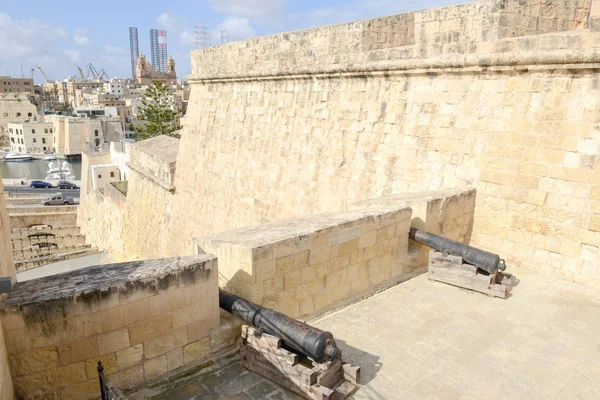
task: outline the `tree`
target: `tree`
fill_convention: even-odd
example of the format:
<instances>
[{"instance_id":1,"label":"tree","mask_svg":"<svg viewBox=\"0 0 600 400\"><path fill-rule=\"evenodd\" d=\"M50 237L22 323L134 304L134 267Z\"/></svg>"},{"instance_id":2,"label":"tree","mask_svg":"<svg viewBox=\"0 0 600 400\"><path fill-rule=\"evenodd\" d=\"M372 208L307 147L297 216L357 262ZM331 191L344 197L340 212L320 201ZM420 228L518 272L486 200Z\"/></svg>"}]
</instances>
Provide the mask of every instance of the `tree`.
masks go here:
<instances>
[{"instance_id":1,"label":"tree","mask_svg":"<svg viewBox=\"0 0 600 400\"><path fill-rule=\"evenodd\" d=\"M142 105L138 111L138 117L141 121L145 121L145 124L140 124L135 128L136 136L141 139L146 139L160 135L165 135L179 138L180 134L175 133L182 128L177 121L178 112L171 109L173 102L173 96L168 86L159 81L154 81L147 89L142 100Z\"/></svg>"}]
</instances>

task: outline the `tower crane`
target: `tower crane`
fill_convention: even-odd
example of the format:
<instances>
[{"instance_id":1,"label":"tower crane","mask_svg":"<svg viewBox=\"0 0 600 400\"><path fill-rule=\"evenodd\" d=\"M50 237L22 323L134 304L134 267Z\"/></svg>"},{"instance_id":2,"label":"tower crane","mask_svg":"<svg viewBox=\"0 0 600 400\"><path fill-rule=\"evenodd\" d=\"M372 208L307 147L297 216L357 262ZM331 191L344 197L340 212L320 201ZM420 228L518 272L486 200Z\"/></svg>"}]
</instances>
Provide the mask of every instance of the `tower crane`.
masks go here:
<instances>
[{"instance_id":1,"label":"tower crane","mask_svg":"<svg viewBox=\"0 0 600 400\"><path fill-rule=\"evenodd\" d=\"M98 78L98 72L92 63L89 63L88 68L87 74L86 78L90 79L90 73L93 79Z\"/></svg>"},{"instance_id":2,"label":"tower crane","mask_svg":"<svg viewBox=\"0 0 600 400\"><path fill-rule=\"evenodd\" d=\"M44 78L46 82L51 82L51 81L43 70L41 66L37 66L36 68L40 71Z\"/></svg>"},{"instance_id":3,"label":"tower crane","mask_svg":"<svg viewBox=\"0 0 600 400\"><path fill-rule=\"evenodd\" d=\"M85 79L82 68L78 66L77 67L77 68L79 72L79 74L82 80L86 80Z\"/></svg>"},{"instance_id":4,"label":"tower crane","mask_svg":"<svg viewBox=\"0 0 600 400\"><path fill-rule=\"evenodd\" d=\"M98 74L98 78L107 80L107 81L111 79L109 78L108 74L103 70L105 69L101 69L99 73Z\"/></svg>"}]
</instances>

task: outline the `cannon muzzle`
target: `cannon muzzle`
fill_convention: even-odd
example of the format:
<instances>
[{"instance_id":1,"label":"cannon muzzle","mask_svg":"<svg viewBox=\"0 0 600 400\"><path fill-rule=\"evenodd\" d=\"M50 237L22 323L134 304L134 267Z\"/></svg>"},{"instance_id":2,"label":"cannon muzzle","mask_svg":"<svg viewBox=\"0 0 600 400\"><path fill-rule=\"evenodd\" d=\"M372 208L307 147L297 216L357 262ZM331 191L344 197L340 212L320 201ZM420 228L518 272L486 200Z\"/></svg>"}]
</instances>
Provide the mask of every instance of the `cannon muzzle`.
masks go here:
<instances>
[{"instance_id":1,"label":"cannon muzzle","mask_svg":"<svg viewBox=\"0 0 600 400\"><path fill-rule=\"evenodd\" d=\"M236 316L264 332L280 338L289 347L309 357L315 361L321 363L340 358L340 352L331 333L320 330L271 309L265 308L219 289L219 307Z\"/></svg>"},{"instance_id":2,"label":"cannon muzzle","mask_svg":"<svg viewBox=\"0 0 600 400\"><path fill-rule=\"evenodd\" d=\"M497 270L504 271L506 268L505 262L498 255L445 238L411 227L409 234L411 239L428 246L443 253L461 257L467 263L475 266L491 274Z\"/></svg>"}]
</instances>

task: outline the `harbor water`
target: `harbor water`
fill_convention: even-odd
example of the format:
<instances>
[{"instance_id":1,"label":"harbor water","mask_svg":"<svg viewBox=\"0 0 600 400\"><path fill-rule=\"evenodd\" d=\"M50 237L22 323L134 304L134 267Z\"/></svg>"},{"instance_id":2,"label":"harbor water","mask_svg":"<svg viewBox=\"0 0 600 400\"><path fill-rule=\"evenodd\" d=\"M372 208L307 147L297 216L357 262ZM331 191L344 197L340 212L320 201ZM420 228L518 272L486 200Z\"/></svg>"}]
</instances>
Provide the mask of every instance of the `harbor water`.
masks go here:
<instances>
[{"instance_id":1,"label":"harbor water","mask_svg":"<svg viewBox=\"0 0 600 400\"><path fill-rule=\"evenodd\" d=\"M0 161L0 166L2 179L9 179L32 180L32 179L45 180L48 169L48 163L53 162L60 165L65 160L45 161L38 159L35 160L16 162L8 161L10 162ZM81 180L81 161L69 161L75 180Z\"/></svg>"}]
</instances>

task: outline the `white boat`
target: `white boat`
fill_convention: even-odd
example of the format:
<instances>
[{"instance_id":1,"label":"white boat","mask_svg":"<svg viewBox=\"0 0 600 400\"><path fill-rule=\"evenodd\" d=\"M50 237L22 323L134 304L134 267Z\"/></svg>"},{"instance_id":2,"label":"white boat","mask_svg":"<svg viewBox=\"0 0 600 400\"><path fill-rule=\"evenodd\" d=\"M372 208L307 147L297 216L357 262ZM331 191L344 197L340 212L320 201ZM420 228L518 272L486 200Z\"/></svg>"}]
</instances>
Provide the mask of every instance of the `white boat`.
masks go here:
<instances>
[{"instance_id":1,"label":"white boat","mask_svg":"<svg viewBox=\"0 0 600 400\"><path fill-rule=\"evenodd\" d=\"M66 168L60 167L62 168L49 168L47 172L48 174L61 173L70 173L71 171L71 169L70 168Z\"/></svg>"},{"instance_id":2,"label":"white boat","mask_svg":"<svg viewBox=\"0 0 600 400\"><path fill-rule=\"evenodd\" d=\"M43 161L50 161L57 160L57 157L54 155L48 155L43 157Z\"/></svg>"},{"instance_id":3,"label":"white boat","mask_svg":"<svg viewBox=\"0 0 600 400\"><path fill-rule=\"evenodd\" d=\"M48 180L75 180L75 176L70 172L65 172L67 173L51 173L47 175L45 179Z\"/></svg>"},{"instance_id":4,"label":"white boat","mask_svg":"<svg viewBox=\"0 0 600 400\"><path fill-rule=\"evenodd\" d=\"M70 164L67 162L62 162L62 165L60 162L54 163L56 162L50 162L48 165L48 169L47 174L71 173L72 171Z\"/></svg>"},{"instance_id":5,"label":"white boat","mask_svg":"<svg viewBox=\"0 0 600 400\"><path fill-rule=\"evenodd\" d=\"M4 160L7 161L29 161L33 160L33 157L27 154L22 154L10 153L5 156Z\"/></svg>"}]
</instances>

